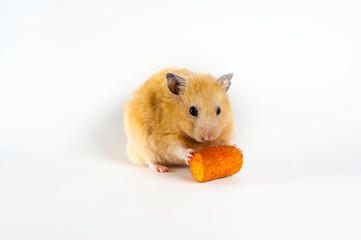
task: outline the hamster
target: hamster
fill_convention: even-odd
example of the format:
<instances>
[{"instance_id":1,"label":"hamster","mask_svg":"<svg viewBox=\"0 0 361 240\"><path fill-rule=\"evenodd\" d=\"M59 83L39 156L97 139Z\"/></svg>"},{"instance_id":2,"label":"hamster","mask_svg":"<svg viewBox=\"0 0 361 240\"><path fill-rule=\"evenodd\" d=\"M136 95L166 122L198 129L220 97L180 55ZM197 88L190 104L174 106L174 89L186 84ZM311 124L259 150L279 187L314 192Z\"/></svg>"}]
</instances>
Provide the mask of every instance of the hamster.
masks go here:
<instances>
[{"instance_id":1,"label":"hamster","mask_svg":"<svg viewBox=\"0 0 361 240\"><path fill-rule=\"evenodd\" d=\"M231 84L232 73L216 78L207 74L194 73L186 69L175 69L169 68L161 71L151 77L138 89L134 93L131 99L126 103L124 111L124 126L128 141L127 146L127 154L131 161L142 165L146 165L158 172L168 172L168 166L175 165L188 165L188 161L192 158L195 151L212 146L229 145L233 134L233 116L227 92Z\"/></svg>"}]
</instances>

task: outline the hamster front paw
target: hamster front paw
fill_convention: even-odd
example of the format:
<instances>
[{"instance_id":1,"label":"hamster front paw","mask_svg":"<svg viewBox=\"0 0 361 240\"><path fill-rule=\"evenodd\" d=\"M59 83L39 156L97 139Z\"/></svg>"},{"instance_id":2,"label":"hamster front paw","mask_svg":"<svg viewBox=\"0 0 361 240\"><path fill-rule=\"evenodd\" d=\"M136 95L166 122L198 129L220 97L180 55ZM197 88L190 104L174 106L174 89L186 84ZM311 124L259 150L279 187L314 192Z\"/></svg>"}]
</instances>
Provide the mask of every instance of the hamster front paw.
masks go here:
<instances>
[{"instance_id":1,"label":"hamster front paw","mask_svg":"<svg viewBox=\"0 0 361 240\"><path fill-rule=\"evenodd\" d=\"M185 152L184 159L187 165L189 166L189 161L195 156L193 155L195 151L192 149L186 149Z\"/></svg>"},{"instance_id":2,"label":"hamster front paw","mask_svg":"<svg viewBox=\"0 0 361 240\"><path fill-rule=\"evenodd\" d=\"M242 153L243 153L243 150L240 148L235 144L232 146L234 147L239 151Z\"/></svg>"}]
</instances>

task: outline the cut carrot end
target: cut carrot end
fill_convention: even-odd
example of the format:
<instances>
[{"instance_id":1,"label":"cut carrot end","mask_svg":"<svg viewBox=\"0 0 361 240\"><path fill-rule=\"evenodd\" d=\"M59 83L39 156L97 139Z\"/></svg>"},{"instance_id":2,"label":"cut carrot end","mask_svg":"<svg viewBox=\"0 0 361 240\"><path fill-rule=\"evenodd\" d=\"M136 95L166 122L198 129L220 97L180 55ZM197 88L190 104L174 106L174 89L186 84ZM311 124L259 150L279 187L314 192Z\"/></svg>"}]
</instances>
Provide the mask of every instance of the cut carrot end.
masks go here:
<instances>
[{"instance_id":1,"label":"cut carrot end","mask_svg":"<svg viewBox=\"0 0 361 240\"><path fill-rule=\"evenodd\" d=\"M243 154L236 148L232 146L219 146L217 147L212 147L204 149L194 153L194 156L190 162L190 170L194 178L199 182L204 182L209 181L214 179L226 177L237 173L241 168L243 164Z\"/></svg>"}]
</instances>

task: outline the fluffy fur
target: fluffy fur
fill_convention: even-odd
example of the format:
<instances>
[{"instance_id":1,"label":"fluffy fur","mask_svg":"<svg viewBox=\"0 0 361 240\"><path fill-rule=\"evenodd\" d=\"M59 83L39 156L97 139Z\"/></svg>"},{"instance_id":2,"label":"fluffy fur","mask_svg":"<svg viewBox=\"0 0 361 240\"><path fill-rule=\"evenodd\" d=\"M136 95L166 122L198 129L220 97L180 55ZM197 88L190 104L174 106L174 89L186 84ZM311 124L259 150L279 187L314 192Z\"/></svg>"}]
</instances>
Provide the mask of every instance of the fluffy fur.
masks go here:
<instances>
[{"instance_id":1,"label":"fluffy fur","mask_svg":"<svg viewBox=\"0 0 361 240\"><path fill-rule=\"evenodd\" d=\"M182 165L186 164L192 152L211 146L230 144L233 131L232 111L226 91L225 87L215 78L210 75L197 73L192 72L186 69L166 69L154 75L149 79L138 89L134 93L133 97L126 103L125 112L125 129L128 139L127 152L130 159L135 163L148 165L152 168L160 172L167 171L167 168L161 165ZM173 73L185 79L185 85L180 87L178 95L173 93L168 89L166 73ZM198 117L190 115L189 110L190 106L195 106L198 110ZM204 141L208 134L212 136L212 141ZM216 112L219 106L222 112L217 116Z\"/></svg>"}]
</instances>

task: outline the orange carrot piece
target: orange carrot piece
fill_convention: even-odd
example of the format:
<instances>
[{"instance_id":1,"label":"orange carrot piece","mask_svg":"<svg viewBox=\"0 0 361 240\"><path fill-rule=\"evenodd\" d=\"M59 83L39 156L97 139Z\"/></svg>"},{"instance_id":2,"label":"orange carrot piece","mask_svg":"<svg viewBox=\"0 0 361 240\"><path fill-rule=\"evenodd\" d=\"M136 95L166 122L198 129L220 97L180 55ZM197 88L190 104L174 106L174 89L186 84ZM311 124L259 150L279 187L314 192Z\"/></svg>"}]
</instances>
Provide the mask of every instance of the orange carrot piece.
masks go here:
<instances>
[{"instance_id":1,"label":"orange carrot piece","mask_svg":"<svg viewBox=\"0 0 361 240\"><path fill-rule=\"evenodd\" d=\"M204 182L215 179L229 176L237 173L241 169L243 162L243 154L236 148L232 146L220 146L216 147L210 147L199 151L194 153L194 156L191 161L189 161L190 166L190 170L194 178L199 182Z\"/></svg>"}]
</instances>

